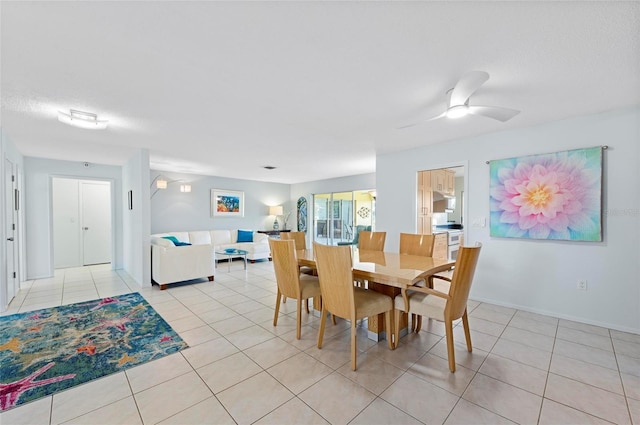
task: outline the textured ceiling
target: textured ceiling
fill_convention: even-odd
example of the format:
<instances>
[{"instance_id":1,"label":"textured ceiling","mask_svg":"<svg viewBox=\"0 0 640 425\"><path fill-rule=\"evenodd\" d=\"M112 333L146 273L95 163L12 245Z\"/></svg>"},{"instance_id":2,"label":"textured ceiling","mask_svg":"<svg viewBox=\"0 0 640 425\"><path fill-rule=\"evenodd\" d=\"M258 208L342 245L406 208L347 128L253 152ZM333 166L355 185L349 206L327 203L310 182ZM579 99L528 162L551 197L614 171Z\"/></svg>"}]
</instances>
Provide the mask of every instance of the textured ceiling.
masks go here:
<instances>
[{"instance_id":1,"label":"textured ceiling","mask_svg":"<svg viewBox=\"0 0 640 425\"><path fill-rule=\"evenodd\" d=\"M389 152L640 104L640 2L153 2L0 2L2 127L23 155L121 165L139 148L149 149L152 169L288 183L375 172L375 153ZM457 120L440 119L403 130L396 128L440 114L445 107L445 92L468 70L486 70L491 77L470 100L474 104L503 106L523 111L506 124L474 115ZM57 111L71 109L93 112L111 123L106 131L81 130L57 122ZM266 164L279 167L271 172L263 169Z\"/></svg>"}]
</instances>

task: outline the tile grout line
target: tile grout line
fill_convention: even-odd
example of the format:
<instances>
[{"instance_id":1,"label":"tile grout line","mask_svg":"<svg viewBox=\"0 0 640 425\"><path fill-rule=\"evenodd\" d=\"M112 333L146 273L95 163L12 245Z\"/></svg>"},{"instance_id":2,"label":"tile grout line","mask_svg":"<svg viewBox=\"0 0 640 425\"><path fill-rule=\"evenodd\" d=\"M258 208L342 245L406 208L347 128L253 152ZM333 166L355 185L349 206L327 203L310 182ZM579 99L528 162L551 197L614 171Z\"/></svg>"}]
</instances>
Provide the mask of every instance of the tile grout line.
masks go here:
<instances>
[{"instance_id":1,"label":"tile grout line","mask_svg":"<svg viewBox=\"0 0 640 425\"><path fill-rule=\"evenodd\" d=\"M615 346L613 343L613 339L611 335L611 329L608 330L610 336L613 350L614 356L618 370L618 375L622 389L625 403L627 410L628 416L630 420L630 423L633 423L633 418L631 414L631 408L629 404L629 398L627 395L625 386L622 378L622 374L618 360L618 356L616 352Z\"/></svg>"}]
</instances>

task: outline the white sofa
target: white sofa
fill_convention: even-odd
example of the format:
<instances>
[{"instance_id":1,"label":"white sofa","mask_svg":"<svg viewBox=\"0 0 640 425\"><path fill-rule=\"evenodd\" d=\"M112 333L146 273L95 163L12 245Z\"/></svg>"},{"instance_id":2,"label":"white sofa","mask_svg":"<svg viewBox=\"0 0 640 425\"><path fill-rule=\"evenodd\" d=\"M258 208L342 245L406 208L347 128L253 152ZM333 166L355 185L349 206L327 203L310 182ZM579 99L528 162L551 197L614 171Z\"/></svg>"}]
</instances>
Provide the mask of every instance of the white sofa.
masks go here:
<instances>
[{"instance_id":1,"label":"white sofa","mask_svg":"<svg viewBox=\"0 0 640 425\"><path fill-rule=\"evenodd\" d=\"M169 240L151 236L151 245L152 280L158 284L163 291L168 284L178 282L205 277L212 281L214 280L214 273L215 265L212 260L213 254L213 247L209 245L176 246Z\"/></svg>"},{"instance_id":2,"label":"white sofa","mask_svg":"<svg viewBox=\"0 0 640 425\"><path fill-rule=\"evenodd\" d=\"M203 277L209 277L209 281L214 279L215 258L215 251L233 248L247 251L247 260L252 262L263 259L271 259L267 234L253 232L252 236L253 242L237 242L238 230L206 230L204 231L170 232L151 235L152 257L152 279L160 285L161 289L165 289L166 284ZM169 240L162 238L166 236L172 236L181 242L191 243L191 246L176 246Z\"/></svg>"}]
</instances>

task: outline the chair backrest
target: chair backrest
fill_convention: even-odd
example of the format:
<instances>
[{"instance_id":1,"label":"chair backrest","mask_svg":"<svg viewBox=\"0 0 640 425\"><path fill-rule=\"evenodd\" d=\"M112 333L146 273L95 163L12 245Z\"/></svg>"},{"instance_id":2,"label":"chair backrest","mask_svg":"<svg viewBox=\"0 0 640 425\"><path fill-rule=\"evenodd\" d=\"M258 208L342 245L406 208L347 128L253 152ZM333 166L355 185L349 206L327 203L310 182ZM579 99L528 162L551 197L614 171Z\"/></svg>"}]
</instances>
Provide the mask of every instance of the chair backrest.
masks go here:
<instances>
[{"instance_id":1,"label":"chair backrest","mask_svg":"<svg viewBox=\"0 0 640 425\"><path fill-rule=\"evenodd\" d=\"M386 232L381 232L361 231L359 234L358 246L360 250L379 251L383 251L386 238Z\"/></svg>"},{"instance_id":2,"label":"chair backrest","mask_svg":"<svg viewBox=\"0 0 640 425\"><path fill-rule=\"evenodd\" d=\"M478 243L473 247L460 247L456 261L449 292L451 299L447 304L445 311L445 317L451 317L452 321L461 318L466 308L468 298L482 244Z\"/></svg>"},{"instance_id":3,"label":"chair backrest","mask_svg":"<svg viewBox=\"0 0 640 425\"><path fill-rule=\"evenodd\" d=\"M297 263L295 242L292 240L280 240L269 238L269 242L278 288L283 295L290 298L297 298L300 293L299 268Z\"/></svg>"},{"instance_id":4,"label":"chair backrest","mask_svg":"<svg viewBox=\"0 0 640 425\"><path fill-rule=\"evenodd\" d=\"M399 254L417 255L421 256L432 257L433 250L435 239L435 235L400 233L400 241Z\"/></svg>"},{"instance_id":5,"label":"chair backrest","mask_svg":"<svg viewBox=\"0 0 640 425\"><path fill-rule=\"evenodd\" d=\"M306 237L304 232L280 232L280 238L284 240L294 240L295 244L296 250L301 250L306 249Z\"/></svg>"},{"instance_id":6,"label":"chair backrest","mask_svg":"<svg viewBox=\"0 0 640 425\"><path fill-rule=\"evenodd\" d=\"M355 318L354 288L353 281L351 249L350 246L331 246L320 244L314 241L313 248L322 296L322 302L325 303L327 310L340 317L347 318Z\"/></svg>"}]
</instances>

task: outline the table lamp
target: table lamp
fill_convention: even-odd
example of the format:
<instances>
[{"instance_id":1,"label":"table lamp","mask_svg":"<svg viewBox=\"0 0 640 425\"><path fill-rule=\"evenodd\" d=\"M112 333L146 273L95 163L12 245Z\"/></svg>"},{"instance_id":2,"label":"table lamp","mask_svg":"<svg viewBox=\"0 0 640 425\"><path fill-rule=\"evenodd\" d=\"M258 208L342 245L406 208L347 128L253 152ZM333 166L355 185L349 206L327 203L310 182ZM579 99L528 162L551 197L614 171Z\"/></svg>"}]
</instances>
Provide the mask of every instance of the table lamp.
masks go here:
<instances>
[{"instance_id":1,"label":"table lamp","mask_svg":"<svg viewBox=\"0 0 640 425\"><path fill-rule=\"evenodd\" d=\"M283 215L283 207L281 206L270 206L269 209L269 215L271 215L275 216L273 227L274 231L279 229L279 225L277 219L278 215Z\"/></svg>"}]
</instances>

